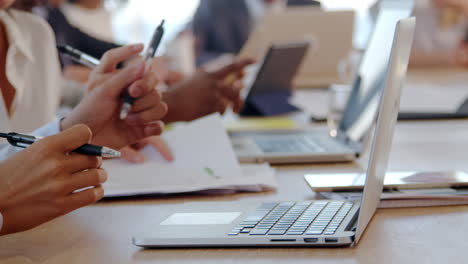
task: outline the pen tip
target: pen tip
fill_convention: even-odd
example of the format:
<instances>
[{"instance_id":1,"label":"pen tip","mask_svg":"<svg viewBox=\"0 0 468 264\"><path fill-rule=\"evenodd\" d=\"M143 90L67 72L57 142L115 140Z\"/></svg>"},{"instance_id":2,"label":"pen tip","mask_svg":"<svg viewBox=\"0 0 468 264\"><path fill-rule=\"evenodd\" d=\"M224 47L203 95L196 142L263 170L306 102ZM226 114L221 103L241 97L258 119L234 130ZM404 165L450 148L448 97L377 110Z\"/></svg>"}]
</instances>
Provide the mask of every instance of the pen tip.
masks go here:
<instances>
[{"instance_id":1,"label":"pen tip","mask_svg":"<svg viewBox=\"0 0 468 264\"><path fill-rule=\"evenodd\" d=\"M164 18L161 22L160 27L164 26L165 22L165 20Z\"/></svg>"}]
</instances>

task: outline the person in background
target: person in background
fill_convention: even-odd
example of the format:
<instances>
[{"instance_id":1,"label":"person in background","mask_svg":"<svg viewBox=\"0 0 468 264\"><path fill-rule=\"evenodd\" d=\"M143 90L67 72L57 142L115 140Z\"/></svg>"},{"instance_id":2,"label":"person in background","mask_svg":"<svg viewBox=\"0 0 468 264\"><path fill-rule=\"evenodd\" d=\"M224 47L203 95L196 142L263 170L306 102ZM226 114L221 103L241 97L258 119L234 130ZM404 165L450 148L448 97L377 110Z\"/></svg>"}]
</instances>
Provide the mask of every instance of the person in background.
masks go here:
<instances>
[{"instance_id":1,"label":"person in background","mask_svg":"<svg viewBox=\"0 0 468 264\"><path fill-rule=\"evenodd\" d=\"M93 143L119 149L148 137L161 134L164 125L160 121L167 112L167 105L161 101L161 96L154 88L157 83L157 76L151 71L146 71L146 65L142 62L123 68L120 72L115 71L115 65L140 53L143 49L143 45L134 45L111 50L104 55L102 62L93 72L87 86L88 91L78 106L73 109L69 115L59 121L55 116L60 96L60 69L54 35L48 24L40 18L32 14L9 8L14 0L1 0L0 19L0 89L2 100L0 100L0 126L4 132L32 133L37 136L48 136L56 134L77 124L87 124L94 134ZM142 106L135 108L126 120L119 120L117 113L121 105L121 93L128 91ZM0 160L4 160L19 150L6 144L0 144Z\"/></svg>"},{"instance_id":2,"label":"person in background","mask_svg":"<svg viewBox=\"0 0 468 264\"><path fill-rule=\"evenodd\" d=\"M225 54L237 54L241 49L247 40L255 24L264 14L269 9L276 10L280 10L286 6L290 6L294 7L301 6L315 6L320 7L320 2L311 0L291 0L287 1L273 0L201 0L198 8L191 23L192 30L195 36L196 48L197 65L201 65L213 60Z\"/></svg>"},{"instance_id":3,"label":"person in background","mask_svg":"<svg viewBox=\"0 0 468 264\"><path fill-rule=\"evenodd\" d=\"M246 59L232 63L220 69L208 72L202 69L193 75L183 80L179 78L171 78L176 75L172 73L156 59L150 63L160 81L165 82L170 85L170 89L163 93L163 101L167 103L168 107L168 112L164 120L165 122L186 121L190 121L209 114L217 112L223 113L231 105L236 112L241 111L242 101L240 98L240 91L242 87L241 79L243 76L243 69L254 61L250 59ZM70 24L60 8L64 0L47 0L47 4L35 9L35 13L41 13L47 20L54 30L56 35L58 44L68 44L100 59L101 53L118 45L95 39L77 28ZM122 152L124 158L130 161L139 163L144 161L144 157L136 150L147 144L150 144L156 147L167 159L172 160L167 150L161 149L161 141L156 138L145 139L143 144L139 144L133 145L134 148L123 149ZM237 77L228 82L223 80L228 76L232 76ZM83 81L86 82L89 76L89 69L85 75ZM18 3L32 1L30 0L18 0Z\"/></svg>"}]
</instances>

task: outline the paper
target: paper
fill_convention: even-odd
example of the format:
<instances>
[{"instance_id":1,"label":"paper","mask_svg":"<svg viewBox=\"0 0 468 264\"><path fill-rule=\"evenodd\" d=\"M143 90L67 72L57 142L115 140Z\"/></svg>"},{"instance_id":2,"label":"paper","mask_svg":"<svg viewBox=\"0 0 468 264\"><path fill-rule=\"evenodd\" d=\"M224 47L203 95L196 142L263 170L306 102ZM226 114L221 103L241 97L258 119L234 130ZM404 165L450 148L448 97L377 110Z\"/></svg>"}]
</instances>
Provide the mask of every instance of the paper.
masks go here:
<instances>
[{"instance_id":1,"label":"paper","mask_svg":"<svg viewBox=\"0 0 468 264\"><path fill-rule=\"evenodd\" d=\"M108 180L104 185L105 197L125 196L190 192L209 190L247 191L259 191L276 188L275 171L268 165L249 165L241 167L234 152L219 115L215 114L183 125L177 126L162 136L176 158L173 162L165 161L161 155L153 147L147 147L142 151L146 159L145 164L132 164L122 160L112 160L104 162L103 166L108 172Z\"/></svg>"}]
</instances>

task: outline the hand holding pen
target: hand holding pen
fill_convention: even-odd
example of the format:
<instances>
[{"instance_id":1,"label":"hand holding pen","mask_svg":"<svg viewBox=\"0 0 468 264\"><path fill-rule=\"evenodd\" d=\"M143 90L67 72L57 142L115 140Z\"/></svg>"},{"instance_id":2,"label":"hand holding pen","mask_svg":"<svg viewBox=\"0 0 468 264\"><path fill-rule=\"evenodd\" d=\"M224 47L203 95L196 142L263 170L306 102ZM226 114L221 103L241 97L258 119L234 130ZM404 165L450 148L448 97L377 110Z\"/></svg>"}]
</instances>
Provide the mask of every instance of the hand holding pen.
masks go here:
<instances>
[{"instance_id":1,"label":"hand holding pen","mask_svg":"<svg viewBox=\"0 0 468 264\"><path fill-rule=\"evenodd\" d=\"M164 34L164 24L165 20L162 20L161 24L157 27L149 45L148 46L144 56L144 60L147 62L152 59L155 55L158 48L161 42L162 38ZM129 95L125 94L123 100L124 101L120 114L120 118L121 120L125 119L128 115L130 111L135 99Z\"/></svg>"}]
</instances>

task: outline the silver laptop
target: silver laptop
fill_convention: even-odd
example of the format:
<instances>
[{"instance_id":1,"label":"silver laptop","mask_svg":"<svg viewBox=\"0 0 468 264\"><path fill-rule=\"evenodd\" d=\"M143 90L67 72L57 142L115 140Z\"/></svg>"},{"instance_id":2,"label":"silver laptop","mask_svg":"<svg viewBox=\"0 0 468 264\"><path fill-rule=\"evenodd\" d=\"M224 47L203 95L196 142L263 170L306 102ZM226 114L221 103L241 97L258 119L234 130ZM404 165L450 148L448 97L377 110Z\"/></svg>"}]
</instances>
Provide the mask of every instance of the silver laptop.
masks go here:
<instances>
[{"instance_id":1,"label":"silver laptop","mask_svg":"<svg viewBox=\"0 0 468 264\"><path fill-rule=\"evenodd\" d=\"M375 123L375 119L378 108L378 104L383 88L383 82L387 68L391 50L392 39L397 20L408 18L412 11L413 2L409 0L402 1L398 0L382 1L380 12L371 38L356 75L351 94L345 110L336 135L332 136L325 131L314 131L278 132L240 133L231 135L231 140L236 153L241 162L268 162L272 164L294 163L329 162L344 162L351 161L360 156L364 149L365 144L364 140Z\"/></svg>"},{"instance_id":2,"label":"silver laptop","mask_svg":"<svg viewBox=\"0 0 468 264\"><path fill-rule=\"evenodd\" d=\"M379 203L390 152L397 117L402 86L405 79L415 26L415 18L408 18L398 22L391 57L384 81L384 89L380 102L380 111L374 134L371 157L369 162L362 201L358 202L335 200L323 200L291 202L268 202L261 204L249 201L237 202L188 203L173 209L173 213L159 216L154 226L147 227L143 233L133 238L133 243L138 246L155 248L190 247L229 247L296 246L347 246L358 242L374 214Z\"/></svg>"}]
</instances>

